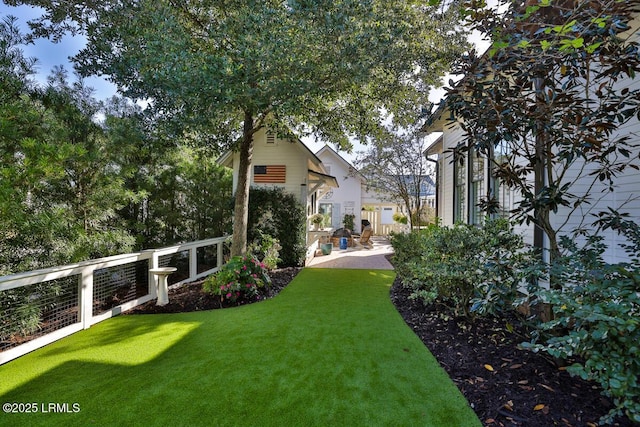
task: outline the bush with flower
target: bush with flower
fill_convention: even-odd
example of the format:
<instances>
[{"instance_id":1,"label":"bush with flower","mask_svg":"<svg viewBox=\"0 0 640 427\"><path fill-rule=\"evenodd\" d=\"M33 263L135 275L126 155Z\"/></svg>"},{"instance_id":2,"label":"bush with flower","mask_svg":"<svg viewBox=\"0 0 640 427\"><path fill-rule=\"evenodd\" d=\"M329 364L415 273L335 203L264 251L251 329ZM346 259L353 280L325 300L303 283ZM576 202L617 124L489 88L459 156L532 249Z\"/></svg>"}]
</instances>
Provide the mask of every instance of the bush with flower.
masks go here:
<instances>
[{"instance_id":1,"label":"bush with flower","mask_svg":"<svg viewBox=\"0 0 640 427\"><path fill-rule=\"evenodd\" d=\"M203 284L203 290L214 295L219 295L222 301L227 301L232 304L242 300L255 300L259 298L261 288L267 287L271 285L271 281L267 273L266 266L252 256L246 255L244 256L236 256L230 259L228 263L223 266L219 272L214 275L208 277Z\"/></svg>"}]
</instances>

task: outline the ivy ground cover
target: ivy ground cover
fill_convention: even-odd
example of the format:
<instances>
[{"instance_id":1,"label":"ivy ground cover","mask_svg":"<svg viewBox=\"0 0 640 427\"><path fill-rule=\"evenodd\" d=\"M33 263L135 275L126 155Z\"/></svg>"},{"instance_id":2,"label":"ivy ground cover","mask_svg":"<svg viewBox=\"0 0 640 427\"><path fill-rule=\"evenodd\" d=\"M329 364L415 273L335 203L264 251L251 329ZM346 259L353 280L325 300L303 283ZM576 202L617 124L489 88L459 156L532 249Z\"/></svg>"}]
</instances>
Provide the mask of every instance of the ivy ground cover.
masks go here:
<instances>
[{"instance_id":1,"label":"ivy ground cover","mask_svg":"<svg viewBox=\"0 0 640 427\"><path fill-rule=\"evenodd\" d=\"M259 426L306 425L364 425L479 426L480 422L458 390L421 342L405 324L389 299L389 290L395 277L392 271L304 269L277 298L258 303L229 309L173 314L116 317L0 367L0 400L11 413L2 413L2 421L14 425L252 425Z\"/></svg>"}]
</instances>

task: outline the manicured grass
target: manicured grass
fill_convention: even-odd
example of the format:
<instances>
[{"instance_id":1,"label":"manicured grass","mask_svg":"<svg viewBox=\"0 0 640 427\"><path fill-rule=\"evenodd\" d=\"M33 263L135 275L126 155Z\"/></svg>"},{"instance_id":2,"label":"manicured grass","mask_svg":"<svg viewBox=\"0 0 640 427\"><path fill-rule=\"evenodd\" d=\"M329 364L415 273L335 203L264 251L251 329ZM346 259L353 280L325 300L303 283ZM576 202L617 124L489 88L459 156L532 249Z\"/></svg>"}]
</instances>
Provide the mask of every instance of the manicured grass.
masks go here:
<instances>
[{"instance_id":1,"label":"manicured grass","mask_svg":"<svg viewBox=\"0 0 640 427\"><path fill-rule=\"evenodd\" d=\"M169 315L118 316L0 367L0 402L36 403L39 414L1 414L0 424L22 425L227 426L480 426L479 421L463 397L421 342L404 323L390 301L388 294L394 277L391 271L304 269L280 295L269 301L231 309ZM80 411L76 413L53 413L48 403L78 404Z\"/></svg>"}]
</instances>

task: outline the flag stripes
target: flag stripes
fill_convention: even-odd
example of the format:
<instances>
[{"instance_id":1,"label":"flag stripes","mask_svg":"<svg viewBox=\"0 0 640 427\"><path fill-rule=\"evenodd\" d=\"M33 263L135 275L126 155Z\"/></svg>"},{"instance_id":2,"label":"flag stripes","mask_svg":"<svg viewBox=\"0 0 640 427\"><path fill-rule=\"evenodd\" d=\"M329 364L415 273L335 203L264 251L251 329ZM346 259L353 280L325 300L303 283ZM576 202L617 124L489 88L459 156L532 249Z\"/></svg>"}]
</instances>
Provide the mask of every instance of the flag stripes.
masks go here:
<instances>
[{"instance_id":1,"label":"flag stripes","mask_svg":"<svg viewBox=\"0 0 640 427\"><path fill-rule=\"evenodd\" d=\"M253 179L254 183L286 183L286 165L265 165L258 166L257 164L254 168L254 174Z\"/></svg>"}]
</instances>

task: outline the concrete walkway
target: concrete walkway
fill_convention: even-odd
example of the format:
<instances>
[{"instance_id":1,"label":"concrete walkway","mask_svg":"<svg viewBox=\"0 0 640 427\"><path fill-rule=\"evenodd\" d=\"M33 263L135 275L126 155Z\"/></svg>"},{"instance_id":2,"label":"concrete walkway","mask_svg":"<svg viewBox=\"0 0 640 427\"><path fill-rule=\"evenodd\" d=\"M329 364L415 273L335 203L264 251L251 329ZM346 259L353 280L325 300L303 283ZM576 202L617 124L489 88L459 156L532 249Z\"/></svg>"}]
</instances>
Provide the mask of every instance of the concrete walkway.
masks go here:
<instances>
[{"instance_id":1,"label":"concrete walkway","mask_svg":"<svg viewBox=\"0 0 640 427\"><path fill-rule=\"evenodd\" d=\"M361 246L344 250L334 247L330 255L322 255L314 257L306 267L311 268L335 268L358 269L379 269L392 270L393 266L387 261L386 256L393 253L393 249L388 239L381 237L374 236L371 240L373 243L373 249L366 249Z\"/></svg>"}]
</instances>

